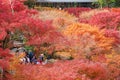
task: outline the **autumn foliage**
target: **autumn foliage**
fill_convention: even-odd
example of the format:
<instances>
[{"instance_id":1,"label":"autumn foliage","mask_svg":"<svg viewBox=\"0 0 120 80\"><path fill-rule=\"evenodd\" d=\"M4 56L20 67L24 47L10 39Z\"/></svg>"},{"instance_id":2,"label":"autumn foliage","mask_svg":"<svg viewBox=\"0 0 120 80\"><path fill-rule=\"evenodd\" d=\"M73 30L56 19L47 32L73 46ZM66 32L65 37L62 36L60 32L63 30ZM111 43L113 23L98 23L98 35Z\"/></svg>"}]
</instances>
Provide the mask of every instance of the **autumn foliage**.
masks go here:
<instances>
[{"instance_id":1,"label":"autumn foliage","mask_svg":"<svg viewBox=\"0 0 120 80\"><path fill-rule=\"evenodd\" d=\"M83 12L87 12L91 10L91 8L79 7L81 8L77 7L79 8L75 7L77 8L72 7L74 8L65 8L64 10L71 14L71 15L75 15L75 16L79 17L79 15Z\"/></svg>"},{"instance_id":2,"label":"autumn foliage","mask_svg":"<svg viewBox=\"0 0 120 80\"><path fill-rule=\"evenodd\" d=\"M93 10L89 8L66 8L63 10L50 9L37 11L37 10L32 9L28 9L28 7L24 5L24 1L18 0L13 0L10 4L9 0L0 0L0 76L0 80L119 80L120 72L119 63L120 57L119 53L120 53L119 45L120 47L120 12L119 8L105 9L97 9ZM16 36L16 33L22 34L24 37L24 44L28 46L34 46L36 51L36 55L39 55L39 52L45 51L49 54L52 55L57 54L59 53L58 57L62 56L63 58L64 59L69 56L74 60L62 60L56 59L54 63L47 63L46 65L38 64L40 65L26 64L27 65L20 64L19 60L24 54L17 57L11 54L10 53L9 44L10 40L11 42L9 32ZM8 46L4 47L3 46L4 44Z\"/></svg>"},{"instance_id":3,"label":"autumn foliage","mask_svg":"<svg viewBox=\"0 0 120 80\"><path fill-rule=\"evenodd\" d=\"M2 79L0 76L0 80L3 80L1 79L6 80L11 80L11 74L8 72L10 67L9 65L10 59L12 56L13 55L9 54L9 49L2 50L4 49L0 48L0 74L4 76L3 77ZM3 71L3 72L2 73L2 71ZM4 73L5 74L3 74L3 73Z\"/></svg>"},{"instance_id":4,"label":"autumn foliage","mask_svg":"<svg viewBox=\"0 0 120 80\"><path fill-rule=\"evenodd\" d=\"M82 23L89 23L90 19L95 15L99 13L108 12L109 12L109 10L103 9L92 9L92 10L85 12L87 11L80 13L82 14L79 14L78 18L79 16L79 22Z\"/></svg>"},{"instance_id":5,"label":"autumn foliage","mask_svg":"<svg viewBox=\"0 0 120 80\"><path fill-rule=\"evenodd\" d=\"M112 54L106 55L107 59L107 67L109 71L110 76L110 80L111 79L117 78L119 80L120 79L119 74L120 76L120 67L118 67L120 64L119 65L120 62L119 61L120 57L119 59L120 55L113 50L112 49Z\"/></svg>"},{"instance_id":6,"label":"autumn foliage","mask_svg":"<svg viewBox=\"0 0 120 80\"><path fill-rule=\"evenodd\" d=\"M70 42L71 46L70 47L74 50L78 52L79 54L83 54L87 56L89 55L102 54L106 54L108 50L109 51L112 47L112 45L114 41L112 38L109 38L105 37L104 32L105 31L100 30L95 26L91 26L86 24L82 24L76 23L77 24L73 24L67 27L64 31L64 33L68 38L71 43Z\"/></svg>"},{"instance_id":7,"label":"autumn foliage","mask_svg":"<svg viewBox=\"0 0 120 80\"><path fill-rule=\"evenodd\" d=\"M114 30L118 29L119 25L119 13L109 12L103 12L105 13L100 13L94 16L90 21L91 24L95 24L99 26L101 28L112 29L116 29ZM104 15L104 16L103 17L103 15Z\"/></svg>"},{"instance_id":8,"label":"autumn foliage","mask_svg":"<svg viewBox=\"0 0 120 80\"><path fill-rule=\"evenodd\" d=\"M119 13L120 12L120 8L111 8L111 11L114 12L118 12Z\"/></svg>"},{"instance_id":9,"label":"autumn foliage","mask_svg":"<svg viewBox=\"0 0 120 80\"><path fill-rule=\"evenodd\" d=\"M77 21L78 20L74 15L70 15L69 13L62 10L60 11L61 10L52 9L50 10L46 10L40 11L38 15L36 17L44 21L47 20L51 20L52 24L54 28L58 29L58 31L61 31L62 30L67 26Z\"/></svg>"},{"instance_id":10,"label":"autumn foliage","mask_svg":"<svg viewBox=\"0 0 120 80\"><path fill-rule=\"evenodd\" d=\"M44 66L40 65L35 66L34 64L34 66L30 65L24 65L18 66L20 67L16 70L20 73L14 75L15 79L16 80L16 79L19 80L27 80L25 79L34 80L62 80L66 79L71 80L106 80L108 76L107 74L107 70L105 65L103 64L91 62L79 60L74 60L70 61L58 61L53 64L54 63L45 65ZM27 68L27 72L26 70ZM95 68L97 69L94 69Z\"/></svg>"}]
</instances>

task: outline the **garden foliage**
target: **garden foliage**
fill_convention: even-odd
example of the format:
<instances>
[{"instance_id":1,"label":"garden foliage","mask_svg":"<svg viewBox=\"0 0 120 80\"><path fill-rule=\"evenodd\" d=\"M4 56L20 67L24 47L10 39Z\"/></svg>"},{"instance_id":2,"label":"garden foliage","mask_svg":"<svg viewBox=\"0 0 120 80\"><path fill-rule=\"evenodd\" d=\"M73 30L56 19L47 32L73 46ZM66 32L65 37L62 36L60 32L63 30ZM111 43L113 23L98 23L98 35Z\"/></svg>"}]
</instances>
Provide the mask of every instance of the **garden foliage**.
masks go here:
<instances>
[{"instance_id":1,"label":"garden foliage","mask_svg":"<svg viewBox=\"0 0 120 80\"><path fill-rule=\"evenodd\" d=\"M120 42L120 10L115 8L102 10L92 10L89 8L74 8L64 9L70 13L68 13L64 11L58 10L50 10L38 11L33 9L29 9L23 4L23 0L12 0L12 3L8 0L0 0L0 65L1 75L0 79L7 80L115 80L119 79L120 74L119 61L119 56L120 48L119 50ZM17 33L24 36L24 41L25 45L29 46L33 46L37 49L35 49L38 53L39 56L39 51L45 51L52 55L56 52L60 53L60 54L64 53L65 55L70 54L72 56L73 60L65 60L67 61L59 60L55 63L51 63L44 65L30 65L32 64L25 65L19 64L19 57L15 57L14 55L9 54L9 44L11 35L8 34L17 35L16 32ZM74 16L70 14L74 14L76 16ZM79 23L78 21L79 18Z\"/></svg>"}]
</instances>

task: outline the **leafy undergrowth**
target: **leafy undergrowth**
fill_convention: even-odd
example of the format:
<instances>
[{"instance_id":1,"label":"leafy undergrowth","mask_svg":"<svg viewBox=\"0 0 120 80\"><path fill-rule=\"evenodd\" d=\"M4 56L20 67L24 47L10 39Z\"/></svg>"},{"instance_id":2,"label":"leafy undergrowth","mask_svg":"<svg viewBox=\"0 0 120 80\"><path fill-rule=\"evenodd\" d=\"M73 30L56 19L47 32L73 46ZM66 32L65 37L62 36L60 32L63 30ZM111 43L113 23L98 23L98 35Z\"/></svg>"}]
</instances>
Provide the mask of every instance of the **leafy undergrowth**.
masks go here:
<instances>
[{"instance_id":1,"label":"leafy undergrowth","mask_svg":"<svg viewBox=\"0 0 120 80\"><path fill-rule=\"evenodd\" d=\"M15 76L14 74L14 79L12 80L107 80L108 75L106 74L108 73L105 65L98 62L94 63L96 62L92 62L81 60L73 60L71 61L58 61L54 63L50 63L45 65L19 65L18 64L19 68L18 67Z\"/></svg>"}]
</instances>

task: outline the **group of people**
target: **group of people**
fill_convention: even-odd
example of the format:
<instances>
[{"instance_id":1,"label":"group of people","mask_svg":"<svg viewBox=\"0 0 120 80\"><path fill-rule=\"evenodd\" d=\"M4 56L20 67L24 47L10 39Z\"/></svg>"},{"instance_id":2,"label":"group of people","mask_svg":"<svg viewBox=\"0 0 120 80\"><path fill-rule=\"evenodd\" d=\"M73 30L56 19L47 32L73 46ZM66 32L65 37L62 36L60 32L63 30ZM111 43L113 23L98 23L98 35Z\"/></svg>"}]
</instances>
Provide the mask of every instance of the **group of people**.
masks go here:
<instances>
[{"instance_id":1,"label":"group of people","mask_svg":"<svg viewBox=\"0 0 120 80\"><path fill-rule=\"evenodd\" d=\"M38 58L36 57L34 53L30 50L31 51L25 52L25 53L24 57L20 58L20 63L23 64L29 64L27 63L36 64L46 64L47 62L47 57L45 60L45 55L44 54L40 54Z\"/></svg>"}]
</instances>

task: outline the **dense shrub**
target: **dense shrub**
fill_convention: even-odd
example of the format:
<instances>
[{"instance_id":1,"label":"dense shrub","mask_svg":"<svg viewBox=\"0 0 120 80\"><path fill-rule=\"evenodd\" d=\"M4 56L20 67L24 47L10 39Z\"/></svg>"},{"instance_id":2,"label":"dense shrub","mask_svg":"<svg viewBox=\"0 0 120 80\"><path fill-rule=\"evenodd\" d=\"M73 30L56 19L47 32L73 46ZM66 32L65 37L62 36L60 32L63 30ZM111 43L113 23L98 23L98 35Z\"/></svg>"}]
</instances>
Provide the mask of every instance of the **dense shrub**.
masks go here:
<instances>
[{"instance_id":1,"label":"dense shrub","mask_svg":"<svg viewBox=\"0 0 120 80\"><path fill-rule=\"evenodd\" d=\"M119 13L109 12L103 12L105 13L100 13L96 15L93 16L95 17L92 17L91 21L90 19L90 24L93 24L99 26L100 28L111 29L116 29L114 30L118 29L119 25L119 21L120 17L119 15L120 15Z\"/></svg>"},{"instance_id":2,"label":"dense shrub","mask_svg":"<svg viewBox=\"0 0 120 80\"><path fill-rule=\"evenodd\" d=\"M68 25L77 21L77 18L74 16L73 16L66 12L65 11L52 9L53 10L46 10L40 11L39 15L36 16L40 17L38 18L44 21L47 20L51 20L52 22L53 27L59 30L58 31L62 30L60 29L64 29L64 27L68 26Z\"/></svg>"},{"instance_id":3,"label":"dense shrub","mask_svg":"<svg viewBox=\"0 0 120 80\"><path fill-rule=\"evenodd\" d=\"M9 49L2 50L4 49L0 48L0 71L1 75L0 80L12 80L11 76L12 75L8 72L10 68L10 64L9 66L10 62L9 64L10 59L12 56L13 55L9 54Z\"/></svg>"},{"instance_id":4,"label":"dense shrub","mask_svg":"<svg viewBox=\"0 0 120 80\"><path fill-rule=\"evenodd\" d=\"M80 13L84 12L89 11L92 9L90 8L79 7L77 8L64 8L65 11L69 12L69 13L78 17L79 17Z\"/></svg>"},{"instance_id":5,"label":"dense shrub","mask_svg":"<svg viewBox=\"0 0 120 80\"><path fill-rule=\"evenodd\" d=\"M105 65L98 62L98 63L91 62L78 60L74 60L70 61L60 61L56 62L53 64L49 64L42 66L44 65L33 65L35 66L27 65L23 66L25 65L18 66L20 67L17 69L17 74L14 75L14 80L27 80L25 79L34 80L66 80L64 79L73 80L78 80L76 79L81 80L106 80L108 76L107 73L106 67Z\"/></svg>"},{"instance_id":6,"label":"dense shrub","mask_svg":"<svg viewBox=\"0 0 120 80\"><path fill-rule=\"evenodd\" d=\"M23 5L23 2L16 0L10 4L9 0L0 0L0 55L0 68L4 70L5 71L2 77L3 80L105 80L114 79L118 78L120 74L119 73L120 69L119 68L119 54L116 54L112 55L112 57L106 57L105 54L110 53L112 53L112 50L117 51L114 53L119 53L120 34L119 30L120 24L120 16L119 9L112 9L111 11L105 10L96 10L92 12L90 8L76 8L64 9L74 15L75 15L84 22L84 19L88 24L75 23L77 22L77 18L74 16L69 14L69 13L59 10L48 10L40 11L38 14L38 11L30 9ZM3 42L5 42L10 31L14 35L16 31L17 32L23 35L25 40L25 45L31 45L36 46L37 51L46 51L51 54L54 52L62 53L62 52L67 56L71 55L75 58L80 58L69 61L58 61L54 63L43 65L32 65L28 64L24 65L19 64L19 58L14 56L11 60L12 55L9 54L9 49L4 49L8 47L3 47ZM12 71L10 71L12 75L13 79L11 79L11 77L9 73L9 69L10 67ZM83 11L89 11L88 13L84 14ZM9 39L6 44L8 45ZM102 63L105 62L106 66ZM117 47L113 45L113 44L117 45ZM12 65L9 65L9 61L10 63Z\"/></svg>"},{"instance_id":7,"label":"dense shrub","mask_svg":"<svg viewBox=\"0 0 120 80\"><path fill-rule=\"evenodd\" d=\"M119 68L120 64L119 65L120 61L120 55L118 54L117 54L113 49L112 54L106 55L107 57L107 67L109 71L110 79L114 79L119 80L120 79L119 75L120 77L120 66Z\"/></svg>"},{"instance_id":8,"label":"dense shrub","mask_svg":"<svg viewBox=\"0 0 120 80\"><path fill-rule=\"evenodd\" d=\"M86 12L82 12L79 16L79 22L82 23L89 23L90 19L95 15L99 13L108 12L110 11L106 9L94 9Z\"/></svg>"},{"instance_id":9,"label":"dense shrub","mask_svg":"<svg viewBox=\"0 0 120 80\"><path fill-rule=\"evenodd\" d=\"M73 24L67 27L64 31L65 36L68 37L68 41L69 40L71 45L70 47L74 50L78 52L80 53L78 54L83 54L87 56L93 55L96 54L107 53L107 51L111 50L113 42L114 42L114 39L105 37L104 33L105 32L99 29L95 26L91 26L86 24L82 24L76 23L74 24Z\"/></svg>"},{"instance_id":10,"label":"dense shrub","mask_svg":"<svg viewBox=\"0 0 120 80\"><path fill-rule=\"evenodd\" d=\"M97 25L100 29L105 29L105 34L108 38L109 37L115 38L116 42L115 41L115 45L119 45L120 35L119 34L120 20L120 13L112 12L103 12L105 13L100 13L93 16L89 22L89 23L93 25Z\"/></svg>"}]
</instances>

